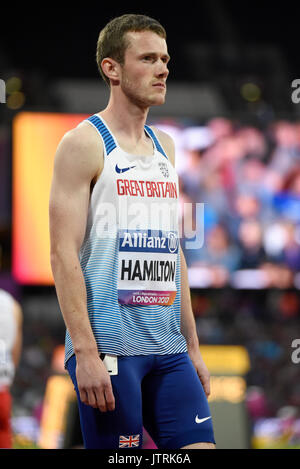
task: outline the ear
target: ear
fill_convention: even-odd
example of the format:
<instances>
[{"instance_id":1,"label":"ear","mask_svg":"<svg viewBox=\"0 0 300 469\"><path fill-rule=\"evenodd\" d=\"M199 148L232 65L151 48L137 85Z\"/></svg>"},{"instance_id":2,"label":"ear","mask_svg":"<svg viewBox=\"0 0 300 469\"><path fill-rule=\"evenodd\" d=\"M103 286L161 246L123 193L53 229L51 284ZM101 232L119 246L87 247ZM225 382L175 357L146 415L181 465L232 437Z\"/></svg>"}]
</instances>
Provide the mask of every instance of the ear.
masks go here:
<instances>
[{"instance_id":1,"label":"ear","mask_svg":"<svg viewBox=\"0 0 300 469\"><path fill-rule=\"evenodd\" d=\"M108 57L102 60L101 65L103 72L112 82L112 84L116 85L119 84L119 77L120 79L119 70L119 64L115 60Z\"/></svg>"}]
</instances>

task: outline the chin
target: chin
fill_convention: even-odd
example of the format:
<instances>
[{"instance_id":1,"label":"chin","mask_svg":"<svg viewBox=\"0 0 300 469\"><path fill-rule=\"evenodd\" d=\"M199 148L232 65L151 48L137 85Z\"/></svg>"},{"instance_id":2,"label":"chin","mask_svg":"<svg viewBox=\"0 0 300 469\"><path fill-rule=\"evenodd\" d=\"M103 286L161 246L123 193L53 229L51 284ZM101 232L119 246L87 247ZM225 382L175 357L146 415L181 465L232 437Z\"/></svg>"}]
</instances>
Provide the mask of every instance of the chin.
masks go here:
<instances>
[{"instance_id":1,"label":"chin","mask_svg":"<svg viewBox=\"0 0 300 469\"><path fill-rule=\"evenodd\" d=\"M165 103L165 95L161 96L157 96L151 100L151 104L149 105L153 106L157 106L162 105Z\"/></svg>"}]
</instances>

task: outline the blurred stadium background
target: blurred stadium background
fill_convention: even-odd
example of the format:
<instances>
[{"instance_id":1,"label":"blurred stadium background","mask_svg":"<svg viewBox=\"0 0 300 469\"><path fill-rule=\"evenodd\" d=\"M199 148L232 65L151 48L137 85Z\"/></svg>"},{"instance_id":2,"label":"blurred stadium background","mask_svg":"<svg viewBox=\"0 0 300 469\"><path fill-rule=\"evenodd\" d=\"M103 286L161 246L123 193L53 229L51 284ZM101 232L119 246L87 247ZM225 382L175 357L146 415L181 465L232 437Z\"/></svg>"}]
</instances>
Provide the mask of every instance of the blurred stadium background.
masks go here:
<instances>
[{"instance_id":1,"label":"blurred stadium background","mask_svg":"<svg viewBox=\"0 0 300 469\"><path fill-rule=\"evenodd\" d=\"M177 147L177 167L180 178L181 202L204 203L205 246L196 251L186 250L196 323L203 354L212 375L212 394L210 402L214 418L218 446L225 448L300 448L300 363L292 359L292 342L300 337L300 105L292 101L293 83L300 71L296 37L292 34L297 31L297 11L287 2L279 8L256 1L249 3L206 0L182 11L162 9L157 6L143 8L130 4L127 9L107 6L82 14L75 7L71 12L61 6L59 10L10 13L0 30L0 78L6 83L6 102L0 105L0 287L10 291L22 305L24 314L24 340L22 358L12 387L14 448L65 448L82 446L72 387L62 368L63 345L65 331L49 270L48 209L47 204L54 151L61 135L87 115L96 112L106 105L109 92L98 76L95 60L96 41L100 30L109 19L124 13L142 13L158 18L166 28L171 59L167 100L165 106L151 109L148 121L172 134ZM154 446L145 432L145 448ZM17 28L14 15L22 16Z\"/></svg>"}]
</instances>

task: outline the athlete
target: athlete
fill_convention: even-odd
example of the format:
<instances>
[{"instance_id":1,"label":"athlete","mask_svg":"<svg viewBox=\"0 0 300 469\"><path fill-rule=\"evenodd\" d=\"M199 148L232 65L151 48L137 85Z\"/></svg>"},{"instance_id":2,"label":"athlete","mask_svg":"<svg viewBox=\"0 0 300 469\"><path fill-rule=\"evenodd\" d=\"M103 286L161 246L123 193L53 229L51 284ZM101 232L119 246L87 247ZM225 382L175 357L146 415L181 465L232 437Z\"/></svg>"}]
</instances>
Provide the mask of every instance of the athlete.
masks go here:
<instances>
[{"instance_id":1,"label":"athlete","mask_svg":"<svg viewBox=\"0 0 300 469\"><path fill-rule=\"evenodd\" d=\"M66 325L65 364L77 392L81 425L85 447L102 449L141 448L144 426L159 449L189 448L215 448L211 415L207 401L210 390L209 374L201 356L191 304L186 265L179 243L178 214L178 180L174 166L174 143L168 135L146 124L149 108L165 102L169 57L164 28L155 20L146 16L129 14L118 17L109 22L100 33L97 46L97 62L100 73L111 89L107 107L82 122L63 137L56 152L50 199L51 262L59 303Z\"/></svg>"},{"instance_id":2,"label":"athlete","mask_svg":"<svg viewBox=\"0 0 300 469\"><path fill-rule=\"evenodd\" d=\"M22 345L22 310L20 304L7 292L0 288L0 448L12 448L11 412L12 400L10 389L15 375L15 370L18 365L20 357Z\"/></svg>"}]
</instances>

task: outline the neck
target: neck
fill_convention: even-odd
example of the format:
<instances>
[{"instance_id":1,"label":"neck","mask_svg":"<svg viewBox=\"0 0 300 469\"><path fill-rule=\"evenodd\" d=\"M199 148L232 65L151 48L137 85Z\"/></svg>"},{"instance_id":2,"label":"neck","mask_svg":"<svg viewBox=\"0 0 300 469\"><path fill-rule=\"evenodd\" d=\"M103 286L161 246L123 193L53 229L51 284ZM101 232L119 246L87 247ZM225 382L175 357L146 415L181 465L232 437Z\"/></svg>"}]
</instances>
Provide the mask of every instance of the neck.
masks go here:
<instances>
[{"instance_id":1,"label":"neck","mask_svg":"<svg viewBox=\"0 0 300 469\"><path fill-rule=\"evenodd\" d=\"M149 107L144 107L129 100L122 92L116 96L115 93L111 92L109 102L107 106L100 114L105 120L115 134L126 134L128 137L137 142L144 137L144 126L146 122L149 110Z\"/></svg>"}]
</instances>

